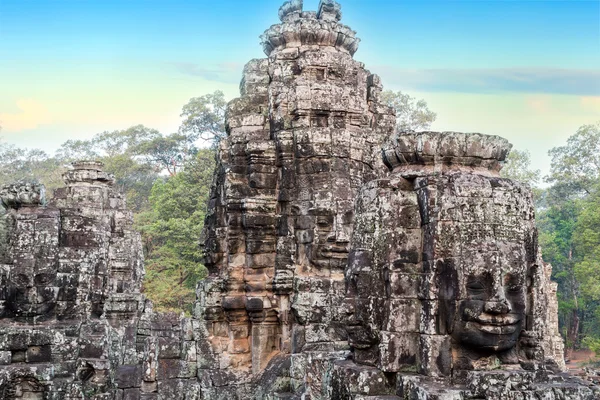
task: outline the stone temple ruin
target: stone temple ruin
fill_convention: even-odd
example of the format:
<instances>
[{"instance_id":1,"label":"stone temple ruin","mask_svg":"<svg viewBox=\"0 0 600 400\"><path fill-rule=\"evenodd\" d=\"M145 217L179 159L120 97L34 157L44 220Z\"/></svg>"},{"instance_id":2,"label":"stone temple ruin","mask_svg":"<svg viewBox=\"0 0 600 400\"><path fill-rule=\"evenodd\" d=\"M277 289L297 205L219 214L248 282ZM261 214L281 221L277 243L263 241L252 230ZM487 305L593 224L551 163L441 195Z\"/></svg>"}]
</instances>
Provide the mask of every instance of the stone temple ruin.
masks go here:
<instances>
[{"instance_id":1,"label":"stone temple ruin","mask_svg":"<svg viewBox=\"0 0 600 400\"><path fill-rule=\"evenodd\" d=\"M7 213L3 216L0 243L0 399L95 399L99 400L216 399L401 399L412 400L507 399L600 399L600 388L564 373L563 342L558 333L556 287L538 249L531 191L525 186L498 176L511 145L501 137L450 132L395 133L395 114L380 101L381 80L352 58L360 43L353 31L340 23L341 8L334 0L321 0L318 13L302 11L302 0L287 1L278 12L282 23L269 28L261 38L267 58L249 62L244 69L240 98L229 103L226 139L221 142L203 241L210 277L199 283L193 317L158 314L140 292L144 271L141 244L124 201L98 162L79 162L65 176L66 185L46 202L43 187L16 183L0 190L0 198Z\"/></svg>"}]
</instances>

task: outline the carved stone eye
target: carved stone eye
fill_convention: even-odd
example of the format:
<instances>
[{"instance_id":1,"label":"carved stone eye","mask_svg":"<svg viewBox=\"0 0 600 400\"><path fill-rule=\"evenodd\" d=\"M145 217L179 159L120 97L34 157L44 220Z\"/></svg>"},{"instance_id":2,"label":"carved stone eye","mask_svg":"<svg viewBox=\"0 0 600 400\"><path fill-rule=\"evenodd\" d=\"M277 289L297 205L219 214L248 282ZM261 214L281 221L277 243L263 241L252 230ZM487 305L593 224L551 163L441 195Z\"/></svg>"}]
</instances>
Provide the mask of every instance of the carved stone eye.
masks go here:
<instances>
[{"instance_id":1,"label":"carved stone eye","mask_svg":"<svg viewBox=\"0 0 600 400\"><path fill-rule=\"evenodd\" d=\"M472 281L468 283L467 288L470 294L477 295L479 295L485 293L486 288L485 287L480 281Z\"/></svg>"},{"instance_id":2,"label":"carved stone eye","mask_svg":"<svg viewBox=\"0 0 600 400\"><path fill-rule=\"evenodd\" d=\"M509 275L505 277L505 289L507 293L512 294L517 294L521 292L521 288L524 286L515 276Z\"/></svg>"},{"instance_id":3,"label":"carved stone eye","mask_svg":"<svg viewBox=\"0 0 600 400\"><path fill-rule=\"evenodd\" d=\"M509 284L506 289L506 292L513 294L516 294L521 292L521 286L517 284Z\"/></svg>"}]
</instances>

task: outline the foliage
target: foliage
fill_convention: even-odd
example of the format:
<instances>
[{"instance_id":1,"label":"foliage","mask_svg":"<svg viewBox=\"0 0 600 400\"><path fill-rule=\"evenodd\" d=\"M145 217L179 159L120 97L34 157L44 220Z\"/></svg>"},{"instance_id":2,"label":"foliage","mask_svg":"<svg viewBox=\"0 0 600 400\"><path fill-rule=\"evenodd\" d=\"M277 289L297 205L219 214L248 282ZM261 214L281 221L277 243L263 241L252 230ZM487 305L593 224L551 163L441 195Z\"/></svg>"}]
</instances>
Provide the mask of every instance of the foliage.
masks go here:
<instances>
[{"instance_id":1,"label":"foliage","mask_svg":"<svg viewBox=\"0 0 600 400\"><path fill-rule=\"evenodd\" d=\"M225 100L224 95L221 91L216 91L212 94L208 94L200 97L193 98L183 107L181 116L184 120L179 130L183 134L195 140L199 138L210 141L214 144L218 143L225 135L225 112L227 104Z\"/></svg>"},{"instance_id":2,"label":"foliage","mask_svg":"<svg viewBox=\"0 0 600 400\"><path fill-rule=\"evenodd\" d=\"M550 150L549 154L552 158L551 174L547 178L547 182L554 184L556 194L560 197L575 197L589 194L600 177L600 121L595 124L581 126L574 135L569 138L565 146L556 147Z\"/></svg>"},{"instance_id":3,"label":"foliage","mask_svg":"<svg viewBox=\"0 0 600 400\"><path fill-rule=\"evenodd\" d=\"M196 148L194 142L193 137L178 133L165 136L159 136L151 140L139 144L135 149L136 153L141 156L148 163L155 166L155 170L166 170L170 176L174 176L184 165L186 161L196 153Z\"/></svg>"},{"instance_id":4,"label":"foliage","mask_svg":"<svg viewBox=\"0 0 600 400\"><path fill-rule=\"evenodd\" d=\"M579 286L575 276L574 267L577 255L573 245L573 236L580 210L578 201L566 201L560 204L554 203L548 208L539 213L537 221L539 232L539 240L544 260L553 265L553 279L558 282L559 288L558 294L559 306L559 322L568 346L572 348L577 344L581 306Z\"/></svg>"},{"instance_id":5,"label":"foliage","mask_svg":"<svg viewBox=\"0 0 600 400\"><path fill-rule=\"evenodd\" d=\"M600 337L596 337L588 336L583 339L582 344L587 348L594 352L597 356L600 356Z\"/></svg>"},{"instance_id":6,"label":"foliage","mask_svg":"<svg viewBox=\"0 0 600 400\"><path fill-rule=\"evenodd\" d=\"M130 208L136 212L146 208L153 182L159 177L159 171L139 155L139 147L150 141L162 136L159 131L139 125L124 130L119 130L110 132L106 131L98 134L89 140L71 140L64 143L57 151L55 157L66 165L76 160L91 159L103 162L105 171L114 175L117 188L125 194Z\"/></svg>"},{"instance_id":7,"label":"foliage","mask_svg":"<svg viewBox=\"0 0 600 400\"><path fill-rule=\"evenodd\" d=\"M37 149L30 150L0 143L0 186L9 183L21 180L39 181L45 184L47 189L51 190L56 188L62 186L62 174L66 169L57 159L49 157L45 152Z\"/></svg>"},{"instance_id":8,"label":"foliage","mask_svg":"<svg viewBox=\"0 0 600 400\"><path fill-rule=\"evenodd\" d=\"M531 169L531 160L529 151L525 150L524 151L513 149L508 156L505 164L501 172L501 177L512 179L527 184L533 188L539 184L541 173L539 169L535 170Z\"/></svg>"},{"instance_id":9,"label":"foliage","mask_svg":"<svg viewBox=\"0 0 600 400\"><path fill-rule=\"evenodd\" d=\"M137 217L137 227L142 233L146 254L146 272L145 291L159 310L190 310L194 300L194 290L196 282L205 276L206 271L200 260L200 253L197 241L200 236L203 225L214 165L214 153L210 150L204 149L199 151L195 157L187 162L181 172L166 179L159 179L154 184L150 198L150 209Z\"/></svg>"},{"instance_id":10,"label":"foliage","mask_svg":"<svg viewBox=\"0 0 600 400\"><path fill-rule=\"evenodd\" d=\"M575 348L582 344L592 346L600 336L600 158L600 123L593 125L585 125L579 128L575 134L568 139L566 145L554 148L549 152L553 160L550 174L545 180L553 185L546 190L546 207L539 212L538 218L539 238L544 260L551 263L553 267L553 278L559 283L559 322L569 348Z\"/></svg>"},{"instance_id":11,"label":"foliage","mask_svg":"<svg viewBox=\"0 0 600 400\"><path fill-rule=\"evenodd\" d=\"M383 103L393 108L396 112L397 124L396 128L397 132L425 130L428 129L437 117L436 113L429 110L427 103L423 100L417 100L409 95L400 91L394 93L393 91L384 91L381 96Z\"/></svg>"}]
</instances>

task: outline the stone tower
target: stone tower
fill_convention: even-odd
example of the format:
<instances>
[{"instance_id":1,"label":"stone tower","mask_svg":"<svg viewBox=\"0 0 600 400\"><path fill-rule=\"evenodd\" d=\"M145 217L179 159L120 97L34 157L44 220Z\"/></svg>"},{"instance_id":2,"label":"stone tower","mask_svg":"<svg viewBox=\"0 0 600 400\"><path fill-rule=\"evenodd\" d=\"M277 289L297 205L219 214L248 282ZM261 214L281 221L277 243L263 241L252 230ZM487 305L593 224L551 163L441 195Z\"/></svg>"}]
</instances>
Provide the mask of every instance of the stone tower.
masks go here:
<instances>
[{"instance_id":1,"label":"stone tower","mask_svg":"<svg viewBox=\"0 0 600 400\"><path fill-rule=\"evenodd\" d=\"M344 356L347 348L342 306L345 289L344 275L353 227L354 199L363 184L375 178L385 169L380 156L382 143L394 132L395 117L391 110L380 103L381 84L379 79L353 58L359 42L353 31L340 23L341 11L337 2L322 1L318 12L303 12L301 0L284 3L279 12L281 24L274 25L261 36L267 59L251 61L245 68L241 88L242 97L230 103L227 118L228 137L221 144L218 174L206 226L206 264L212 273L204 284L201 309L213 328L208 334L211 341L220 336L225 339L215 351L221 363L256 374L263 370L273 354L293 352L318 355L320 361Z\"/></svg>"}]
</instances>

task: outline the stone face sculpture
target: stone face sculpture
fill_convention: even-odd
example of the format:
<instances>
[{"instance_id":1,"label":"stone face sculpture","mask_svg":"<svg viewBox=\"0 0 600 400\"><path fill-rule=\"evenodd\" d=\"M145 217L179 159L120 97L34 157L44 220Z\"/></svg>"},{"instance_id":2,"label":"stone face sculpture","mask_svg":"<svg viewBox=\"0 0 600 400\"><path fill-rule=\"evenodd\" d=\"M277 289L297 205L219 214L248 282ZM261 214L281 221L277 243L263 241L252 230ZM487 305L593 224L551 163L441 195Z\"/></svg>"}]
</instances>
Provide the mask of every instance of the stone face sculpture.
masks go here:
<instances>
[{"instance_id":1,"label":"stone face sculpture","mask_svg":"<svg viewBox=\"0 0 600 400\"><path fill-rule=\"evenodd\" d=\"M31 182L18 182L18 183L5 186L0 192L0 206L7 208L13 208L17 209L21 207L34 206L40 205L46 203L45 192L45 188L41 185Z\"/></svg>"},{"instance_id":2,"label":"stone face sculpture","mask_svg":"<svg viewBox=\"0 0 600 400\"><path fill-rule=\"evenodd\" d=\"M447 281L445 289L449 292L453 291L450 287L458 287L458 292L465 293L466 297L453 304L454 299L445 298L447 309L456 309L450 332L454 340L464 346L483 352L500 352L510 350L515 347L525 321L527 304L525 296L527 270L525 264L517 265L504 264L509 260L502 259L503 254L496 254L495 249L479 251L473 263L464 267L462 283L457 279Z\"/></svg>"},{"instance_id":3,"label":"stone face sculpture","mask_svg":"<svg viewBox=\"0 0 600 400\"><path fill-rule=\"evenodd\" d=\"M267 58L249 62L244 69L240 97L227 105L227 136L221 143L202 241L209 277L198 284L194 314L189 318L155 312L141 293L143 258L139 235L133 231L131 214L99 162L81 161L64 175L67 186L56 191L50 202L43 201L42 187L17 184L0 189L0 198L7 211L0 219L0 399L83 399L110 400L209 399L456 400L460 399L591 400L600 398L600 388L563 373L562 340L558 334L556 287L538 249L532 198L529 188L498 176L511 145L497 136L448 132L395 133L395 115L380 99L381 80L352 58L360 43L353 30L339 23L342 9L336 1L322 0L318 12L303 12L301 0L286 1L278 13L282 22L269 28L261 38Z\"/></svg>"}]
</instances>

